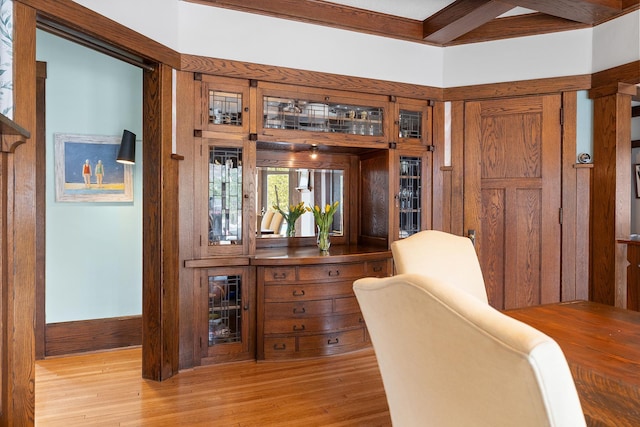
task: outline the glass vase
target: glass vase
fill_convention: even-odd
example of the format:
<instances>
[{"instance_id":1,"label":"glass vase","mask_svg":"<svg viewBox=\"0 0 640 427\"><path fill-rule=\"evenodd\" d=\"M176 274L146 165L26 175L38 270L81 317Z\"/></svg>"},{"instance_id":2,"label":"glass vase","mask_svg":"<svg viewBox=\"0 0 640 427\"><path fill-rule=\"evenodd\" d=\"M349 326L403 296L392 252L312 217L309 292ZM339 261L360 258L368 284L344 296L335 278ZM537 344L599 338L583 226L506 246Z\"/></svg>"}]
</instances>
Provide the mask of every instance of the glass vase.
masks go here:
<instances>
[{"instance_id":1,"label":"glass vase","mask_svg":"<svg viewBox=\"0 0 640 427\"><path fill-rule=\"evenodd\" d=\"M330 240L329 231L318 228L317 239L317 245L320 251L324 252L328 251L331 244Z\"/></svg>"},{"instance_id":2,"label":"glass vase","mask_svg":"<svg viewBox=\"0 0 640 427\"><path fill-rule=\"evenodd\" d=\"M295 227L295 222L287 222L286 233L286 237L295 237L296 232Z\"/></svg>"}]
</instances>

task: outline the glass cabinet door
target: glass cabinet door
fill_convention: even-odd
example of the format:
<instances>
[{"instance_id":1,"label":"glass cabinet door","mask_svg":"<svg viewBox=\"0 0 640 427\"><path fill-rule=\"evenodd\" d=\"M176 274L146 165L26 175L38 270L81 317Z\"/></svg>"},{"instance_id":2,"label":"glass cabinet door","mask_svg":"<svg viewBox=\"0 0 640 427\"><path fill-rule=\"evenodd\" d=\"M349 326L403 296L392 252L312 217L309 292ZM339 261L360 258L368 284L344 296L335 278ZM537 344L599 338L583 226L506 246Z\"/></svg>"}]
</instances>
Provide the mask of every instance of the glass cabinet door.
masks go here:
<instances>
[{"instance_id":1,"label":"glass cabinet door","mask_svg":"<svg viewBox=\"0 0 640 427\"><path fill-rule=\"evenodd\" d=\"M322 102L316 102L304 99L269 96L263 96L263 128L296 130L370 136L380 136L384 135L383 119L384 109L380 107L358 105L347 103L326 101Z\"/></svg>"},{"instance_id":2,"label":"glass cabinet door","mask_svg":"<svg viewBox=\"0 0 640 427\"><path fill-rule=\"evenodd\" d=\"M399 114L399 122L398 124L399 128L398 137L402 139L414 139L421 140L423 136L423 115L422 111L413 111L404 109L400 109Z\"/></svg>"},{"instance_id":3,"label":"glass cabinet door","mask_svg":"<svg viewBox=\"0 0 640 427\"><path fill-rule=\"evenodd\" d=\"M232 275L208 275L208 346L224 343L233 343L242 342L243 313L242 306L242 276L234 274Z\"/></svg>"},{"instance_id":4,"label":"glass cabinet door","mask_svg":"<svg viewBox=\"0 0 640 427\"><path fill-rule=\"evenodd\" d=\"M202 271L200 291L203 310L206 317L205 328L200 329L201 339L201 344L203 363L219 362L253 357L250 350L255 347L250 343L250 306L250 279L248 269L243 267L222 267L209 269Z\"/></svg>"},{"instance_id":5,"label":"glass cabinet door","mask_svg":"<svg viewBox=\"0 0 640 427\"><path fill-rule=\"evenodd\" d=\"M201 95L199 101L199 109L201 109L201 130L230 133L248 133L250 120L249 101L249 82L244 80L202 75Z\"/></svg>"},{"instance_id":6,"label":"glass cabinet door","mask_svg":"<svg viewBox=\"0 0 640 427\"><path fill-rule=\"evenodd\" d=\"M405 238L416 233L422 229L423 207L422 193L423 189L422 162L422 157L401 155L399 158L399 186L397 198L397 203L399 219L399 233L398 238Z\"/></svg>"},{"instance_id":7,"label":"glass cabinet door","mask_svg":"<svg viewBox=\"0 0 640 427\"><path fill-rule=\"evenodd\" d=\"M229 147L209 146L208 161L208 246L233 245L243 245L242 215L243 211L242 152L242 147Z\"/></svg>"}]
</instances>

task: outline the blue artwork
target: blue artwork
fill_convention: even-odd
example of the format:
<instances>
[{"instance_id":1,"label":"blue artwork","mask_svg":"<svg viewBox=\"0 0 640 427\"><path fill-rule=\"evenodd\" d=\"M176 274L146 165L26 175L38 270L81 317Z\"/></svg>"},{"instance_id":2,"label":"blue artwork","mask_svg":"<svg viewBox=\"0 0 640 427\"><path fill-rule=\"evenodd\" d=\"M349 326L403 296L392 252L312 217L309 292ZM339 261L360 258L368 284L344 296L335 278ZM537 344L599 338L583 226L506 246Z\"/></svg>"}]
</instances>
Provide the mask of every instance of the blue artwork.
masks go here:
<instances>
[{"instance_id":1,"label":"blue artwork","mask_svg":"<svg viewBox=\"0 0 640 427\"><path fill-rule=\"evenodd\" d=\"M81 201L92 202L115 201L133 201L131 165L126 165L116 162L120 141L119 137L106 137L86 135L55 134L56 170L56 201Z\"/></svg>"}]
</instances>

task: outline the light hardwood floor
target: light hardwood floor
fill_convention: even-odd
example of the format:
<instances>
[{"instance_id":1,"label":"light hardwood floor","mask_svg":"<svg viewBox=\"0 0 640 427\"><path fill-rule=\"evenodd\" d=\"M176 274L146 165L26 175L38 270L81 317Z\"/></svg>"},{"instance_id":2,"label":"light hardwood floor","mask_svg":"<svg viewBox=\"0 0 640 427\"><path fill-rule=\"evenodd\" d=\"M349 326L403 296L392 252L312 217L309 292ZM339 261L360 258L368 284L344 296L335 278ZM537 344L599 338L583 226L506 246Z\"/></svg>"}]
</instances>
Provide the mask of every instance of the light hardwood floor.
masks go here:
<instances>
[{"instance_id":1,"label":"light hardwood floor","mask_svg":"<svg viewBox=\"0 0 640 427\"><path fill-rule=\"evenodd\" d=\"M36 362L36 401L35 406L36 426L319 426L391 426L389 412L373 350L367 349L349 354L309 360L285 362L259 362L251 361L197 368L184 371L162 383L141 379L141 348L134 348L106 352L48 359Z\"/></svg>"}]
</instances>

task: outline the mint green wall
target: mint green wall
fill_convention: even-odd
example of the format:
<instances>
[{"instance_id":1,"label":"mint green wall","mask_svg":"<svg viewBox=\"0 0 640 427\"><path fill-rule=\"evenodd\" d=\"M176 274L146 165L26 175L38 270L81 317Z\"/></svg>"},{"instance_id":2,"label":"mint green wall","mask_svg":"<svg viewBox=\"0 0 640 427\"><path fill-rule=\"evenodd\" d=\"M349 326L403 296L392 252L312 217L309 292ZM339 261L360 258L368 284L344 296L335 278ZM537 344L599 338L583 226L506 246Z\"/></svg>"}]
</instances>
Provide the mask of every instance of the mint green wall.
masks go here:
<instances>
[{"instance_id":1,"label":"mint green wall","mask_svg":"<svg viewBox=\"0 0 640 427\"><path fill-rule=\"evenodd\" d=\"M44 32L37 31L37 60L47 62L46 100L46 323L135 315L141 314L142 284L142 70L138 68ZM124 128L137 134L136 165L133 166L134 203L75 203L55 201L54 148L54 133L121 136Z\"/></svg>"}]
</instances>

